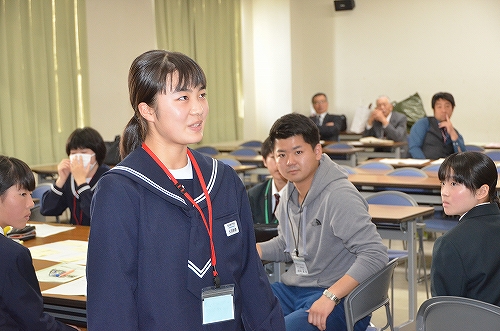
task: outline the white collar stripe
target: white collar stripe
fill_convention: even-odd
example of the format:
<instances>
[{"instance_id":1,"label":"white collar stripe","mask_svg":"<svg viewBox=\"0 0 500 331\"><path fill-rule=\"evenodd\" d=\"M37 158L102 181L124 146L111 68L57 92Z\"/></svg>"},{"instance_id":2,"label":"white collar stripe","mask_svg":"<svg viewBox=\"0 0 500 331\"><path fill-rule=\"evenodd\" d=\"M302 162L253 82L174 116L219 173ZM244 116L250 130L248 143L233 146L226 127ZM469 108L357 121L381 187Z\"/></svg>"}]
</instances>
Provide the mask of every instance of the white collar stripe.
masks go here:
<instances>
[{"instance_id":1,"label":"white collar stripe","mask_svg":"<svg viewBox=\"0 0 500 331\"><path fill-rule=\"evenodd\" d=\"M120 170L130 173L156 189L161 192L168 196L181 202L185 205L187 205L183 198L165 189L141 173L131 168L122 166L115 166L114 168L109 171Z\"/></svg>"},{"instance_id":2,"label":"white collar stripe","mask_svg":"<svg viewBox=\"0 0 500 331\"><path fill-rule=\"evenodd\" d=\"M207 184L207 190L209 194L213 188L215 181L217 170L218 165L216 160L214 159L212 159L212 172L208 183ZM205 198L205 196L202 192L201 194L193 200L197 203L198 203L204 200Z\"/></svg>"}]
</instances>

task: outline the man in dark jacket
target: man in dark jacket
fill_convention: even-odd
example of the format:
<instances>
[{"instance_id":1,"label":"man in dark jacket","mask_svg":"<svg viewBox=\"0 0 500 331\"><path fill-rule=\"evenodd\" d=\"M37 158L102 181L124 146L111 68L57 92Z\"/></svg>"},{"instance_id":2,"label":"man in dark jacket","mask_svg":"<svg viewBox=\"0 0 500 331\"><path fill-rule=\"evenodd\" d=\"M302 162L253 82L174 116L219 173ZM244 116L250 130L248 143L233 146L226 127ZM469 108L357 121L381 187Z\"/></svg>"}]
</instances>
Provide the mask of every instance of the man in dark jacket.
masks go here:
<instances>
[{"instance_id":1,"label":"man in dark jacket","mask_svg":"<svg viewBox=\"0 0 500 331\"><path fill-rule=\"evenodd\" d=\"M316 93L312 98L312 102L315 114L311 115L310 117L318 127L320 134L320 139L327 141L339 141L339 133L346 130L347 125L346 123L346 119L344 115L335 115L327 113L328 109L328 103L326 94L322 93Z\"/></svg>"}]
</instances>

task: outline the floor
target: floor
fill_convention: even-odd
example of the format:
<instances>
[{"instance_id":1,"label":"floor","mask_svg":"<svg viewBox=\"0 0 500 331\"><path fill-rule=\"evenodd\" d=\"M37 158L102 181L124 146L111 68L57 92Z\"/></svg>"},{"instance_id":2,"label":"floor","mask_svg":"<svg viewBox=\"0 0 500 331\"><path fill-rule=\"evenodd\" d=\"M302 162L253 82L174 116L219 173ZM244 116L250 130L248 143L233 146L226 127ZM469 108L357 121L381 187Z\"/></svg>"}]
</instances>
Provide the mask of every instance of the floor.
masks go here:
<instances>
[{"instance_id":1,"label":"floor","mask_svg":"<svg viewBox=\"0 0 500 331\"><path fill-rule=\"evenodd\" d=\"M394 274L394 325L396 326L408 320L408 284L406 278L406 268L404 264L402 264L396 267ZM385 309L382 308L373 313L372 318L372 323L379 328L383 327L386 323ZM430 264L434 240L430 239L428 240L424 240L424 251L426 258L427 273L430 273ZM424 282L422 281L418 283L417 290L417 307L419 307L427 298L425 286ZM402 249L402 242L393 240L391 244L391 248L398 249ZM430 297L430 279L428 279L429 295ZM388 245L388 241L384 240L384 244Z\"/></svg>"}]
</instances>

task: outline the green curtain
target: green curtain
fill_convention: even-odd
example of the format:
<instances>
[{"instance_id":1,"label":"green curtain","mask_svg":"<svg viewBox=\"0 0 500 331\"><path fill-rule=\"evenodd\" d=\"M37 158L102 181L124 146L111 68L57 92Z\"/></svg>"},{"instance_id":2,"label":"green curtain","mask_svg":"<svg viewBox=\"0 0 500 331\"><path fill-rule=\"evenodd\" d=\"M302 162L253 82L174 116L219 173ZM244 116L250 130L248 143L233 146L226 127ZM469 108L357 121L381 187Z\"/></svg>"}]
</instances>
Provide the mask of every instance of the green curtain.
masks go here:
<instances>
[{"instance_id":1,"label":"green curtain","mask_svg":"<svg viewBox=\"0 0 500 331\"><path fill-rule=\"evenodd\" d=\"M65 155L65 146L67 138L75 128L89 125L89 103L85 11L85 0L0 0L0 153L19 158L31 165L59 162Z\"/></svg>"},{"instance_id":2,"label":"green curtain","mask_svg":"<svg viewBox=\"0 0 500 331\"><path fill-rule=\"evenodd\" d=\"M215 142L239 140L243 138L242 90L241 65L241 23L240 0L155 0L155 12L158 48L185 53L199 63L204 70L207 77L207 96L209 101L210 111L201 144L209 144Z\"/></svg>"}]
</instances>

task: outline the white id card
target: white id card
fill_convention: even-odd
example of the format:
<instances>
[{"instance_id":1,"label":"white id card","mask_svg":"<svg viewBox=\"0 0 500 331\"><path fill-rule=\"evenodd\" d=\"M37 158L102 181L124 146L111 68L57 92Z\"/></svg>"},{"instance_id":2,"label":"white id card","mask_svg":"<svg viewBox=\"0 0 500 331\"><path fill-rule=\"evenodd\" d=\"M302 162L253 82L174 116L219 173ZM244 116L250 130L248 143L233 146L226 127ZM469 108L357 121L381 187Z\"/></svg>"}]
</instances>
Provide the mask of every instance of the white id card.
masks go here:
<instances>
[{"instance_id":1,"label":"white id card","mask_svg":"<svg viewBox=\"0 0 500 331\"><path fill-rule=\"evenodd\" d=\"M202 299L202 316L203 324L207 324L225 321L234 319L234 287L233 283L228 285L223 285L218 288L212 287L203 288L201 297Z\"/></svg>"},{"instance_id":2,"label":"white id card","mask_svg":"<svg viewBox=\"0 0 500 331\"><path fill-rule=\"evenodd\" d=\"M292 256L293 262L294 262L295 270L297 275L308 275L308 270L303 257Z\"/></svg>"}]
</instances>

